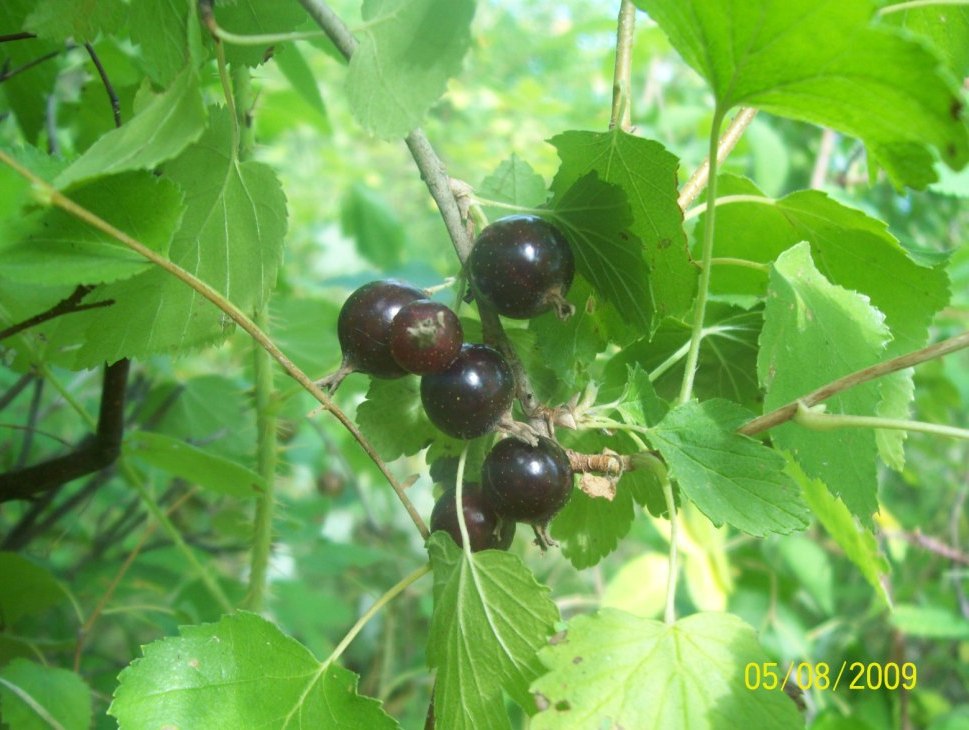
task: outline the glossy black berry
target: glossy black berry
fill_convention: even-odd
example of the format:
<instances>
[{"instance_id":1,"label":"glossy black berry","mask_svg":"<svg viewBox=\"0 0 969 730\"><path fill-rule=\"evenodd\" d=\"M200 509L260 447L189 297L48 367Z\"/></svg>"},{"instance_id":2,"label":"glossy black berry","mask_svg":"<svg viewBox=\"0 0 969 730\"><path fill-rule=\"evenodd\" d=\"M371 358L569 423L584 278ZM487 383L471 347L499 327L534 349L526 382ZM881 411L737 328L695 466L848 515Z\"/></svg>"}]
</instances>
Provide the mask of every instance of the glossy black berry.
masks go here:
<instances>
[{"instance_id":1,"label":"glossy black berry","mask_svg":"<svg viewBox=\"0 0 969 730\"><path fill-rule=\"evenodd\" d=\"M505 317L529 319L554 307L563 318L571 312L571 307L564 299L574 277L574 257L567 241L559 229L544 219L531 215L514 215L497 220L483 229L476 240L468 260L468 271L476 295Z\"/></svg>"},{"instance_id":2,"label":"glossy black berry","mask_svg":"<svg viewBox=\"0 0 969 730\"><path fill-rule=\"evenodd\" d=\"M464 344L456 360L442 373L422 376L420 389L422 403L431 422L443 432L456 438L470 439L484 434L494 429L504 413L510 408L514 395L514 381L512 372L504 357L493 348L480 344Z\"/></svg>"},{"instance_id":3,"label":"glossy black berry","mask_svg":"<svg viewBox=\"0 0 969 730\"><path fill-rule=\"evenodd\" d=\"M337 322L338 337L343 354L344 368L382 378L394 378L404 376L406 372L393 358L390 349L391 325L396 315L403 306L426 296L422 290L395 280L382 280L366 284L352 293L341 309Z\"/></svg>"},{"instance_id":4,"label":"glossy black berry","mask_svg":"<svg viewBox=\"0 0 969 730\"><path fill-rule=\"evenodd\" d=\"M511 545L515 532L515 522L500 520L483 496L479 485L471 483L463 484L462 497L464 516L472 553L486 548L506 550ZM445 491L435 504L432 512L430 528L432 532L442 530L449 533L457 545L463 546L457 516L456 488L452 487Z\"/></svg>"},{"instance_id":5,"label":"glossy black berry","mask_svg":"<svg viewBox=\"0 0 969 730\"><path fill-rule=\"evenodd\" d=\"M573 475L567 454L558 444L548 438L540 438L535 446L516 438L505 438L497 443L486 457L482 467L482 482L484 494L498 515L508 519L544 526L567 502L572 492Z\"/></svg>"},{"instance_id":6,"label":"glossy black berry","mask_svg":"<svg viewBox=\"0 0 969 730\"><path fill-rule=\"evenodd\" d=\"M393 321L390 334L390 351L397 364L408 372L420 375L439 373L447 369L459 354L463 341L463 330L457 315L444 304L423 299L409 303L400 309Z\"/></svg>"}]
</instances>

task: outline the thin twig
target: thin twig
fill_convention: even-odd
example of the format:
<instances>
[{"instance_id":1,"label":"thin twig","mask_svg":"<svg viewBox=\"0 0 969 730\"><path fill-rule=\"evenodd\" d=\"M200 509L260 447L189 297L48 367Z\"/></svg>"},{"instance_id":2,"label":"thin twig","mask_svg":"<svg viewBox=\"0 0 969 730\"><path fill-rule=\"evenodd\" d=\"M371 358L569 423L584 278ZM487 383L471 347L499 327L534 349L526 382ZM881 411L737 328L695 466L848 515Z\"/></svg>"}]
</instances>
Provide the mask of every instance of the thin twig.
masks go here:
<instances>
[{"instance_id":1,"label":"thin twig","mask_svg":"<svg viewBox=\"0 0 969 730\"><path fill-rule=\"evenodd\" d=\"M969 566L969 554L945 543L938 539L917 531L912 532L900 531L892 531L884 533L886 538L897 538L954 562Z\"/></svg>"},{"instance_id":2,"label":"thin twig","mask_svg":"<svg viewBox=\"0 0 969 730\"><path fill-rule=\"evenodd\" d=\"M0 397L0 411L7 407L29 384L35 376L32 372L26 372Z\"/></svg>"},{"instance_id":3,"label":"thin twig","mask_svg":"<svg viewBox=\"0 0 969 730\"><path fill-rule=\"evenodd\" d=\"M59 49L48 53L11 70L6 70L0 74L0 83L5 81L36 66L61 54L66 49ZM72 47L69 45L68 50Z\"/></svg>"},{"instance_id":4,"label":"thin twig","mask_svg":"<svg viewBox=\"0 0 969 730\"><path fill-rule=\"evenodd\" d=\"M33 443L33 438L37 423L44 383L43 379L37 379L34 384L34 390L28 410L28 417L19 455L14 465L14 470L21 470L27 462Z\"/></svg>"},{"instance_id":5,"label":"thin twig","mask_svg":"<svg viewBox=\"0 0 969 730\"><path fill-rule=\"evenodd\" d=\"M370 442L365 438L356 425L301 369L297 367L255 323L230 301L211 286L162 256L85 208L77 204L0 150L0 162L6 164L44 191L51 203L115 239L180 280L216 306L263 347L282 366L284 370L306 390L346 428L388 481L419 531L425 539L429 534L426 524L405 493L404 486L396 479Z\"/></svg>"},{"instance_id":6,"label":"thin twig","mask_svg":"<svg viewBox=\"0 0 969 730\"><path fill-rule=\"evenodd\" d=\"M874 379L935 359L945 356L969 346L969 331L927 347L851 373L821 387L745 424L737 432L749 436L762 432L793 419L798 410L798 404L802 403L809 408L838 393Z\"/></svg>"},{"instance_id":7,"label":"thin twig","mask_svg":"<svg viewBox=\"0 0 969 730\"><path fill-rule=\"evenodd\" d=\"M6 34L0 35L0 43L19 40L36 38L36 34L31 32L17 32L19 33Z\"/></svg>"},{"instance_id":8,"label":"thin twig","mask_svg":"<svg viewBox=\"0 0 969 730\"><path fill-rule=\"evenodd\" d=\"M631 87L632 47L635 28L635 20L636 8L632 0L622 0L617 23L617 32L616 53L614 73L612 107L609 128L612 129L618 126L622 131L628 131L631 127Z\"/></svg>"},{"instance_id":9,"label":"thin twig","mask_svg":"<svg viewBox=\"0 0 969 730\"><path fill-rule=\"evenodd\" d=\"M757 113L757 109L749 108L741 108L736 117L732 120L719 140L716 157L718 162L723 162L739 141L745 131ZM695 200L708 181L709 173L710 158L708 157L697 169L681 190L678 200L679 207L684 210Z\"/></svg>"},{"instance_id":10,"label":"thin twig","mask_svg":"<svg viewBox=\"0 0 969 730\"><path fill-rule=\"evenodd\" d=\"M110 81L105 69L94 49L91 43L87 42L83 45L96 68L103 84L111 106L114 123L116 128L120 127L122 123L120 107L120 102L113 86Z\"/></svg>"},{"instance_id":11,"label":"thin twig","mask_svg":"<svg viewBox=\"0 0 969 730\"><path fill-rule=\"evenodd\" d=\"M107 300L84 304L80 302L94 287L87 285L80 285L69 296L46 311L40 313L0 331L0 341L10 337L30 328L55 318L68 314L112 305L115 301Z\"/></svg>"}]
</instances>

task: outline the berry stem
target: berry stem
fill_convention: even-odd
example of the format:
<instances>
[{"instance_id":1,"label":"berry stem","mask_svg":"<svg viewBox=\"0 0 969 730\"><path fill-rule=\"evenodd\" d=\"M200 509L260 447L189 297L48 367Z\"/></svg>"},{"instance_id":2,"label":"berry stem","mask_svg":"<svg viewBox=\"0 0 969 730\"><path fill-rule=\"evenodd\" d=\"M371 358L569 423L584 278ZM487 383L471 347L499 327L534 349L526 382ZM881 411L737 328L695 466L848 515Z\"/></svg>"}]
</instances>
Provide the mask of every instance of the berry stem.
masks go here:
<instances>
[{"instance_id":1,"label":"berry stem","mask_svg":"<svg viewBox=\"0 0 969 730\"><path fill-rule=\"evenodd\" d=\"M320 671L321 675L329 665L338 660L342 654L353 640L373 617L386 605L423 576L431 572L431 565L428 563L415 570L392 587L376 600L372 606L360 617L343 638L333 651L321 665Z\"/></svg>"},{"instance_id":2,"label":"berry stem","mask_svg":"<svg viewBox=\"0 0 969 730\"><path fill-rule=\"evenodd\" d=\"M841 414L827 414L818 409L810 408L800 401L793 422L810 430L823 431L845 428L863 428L901 430L949 437L969 441L969 429L911 420Z\"/></svg>"},{"instance_id":3,"label":"berry stem","mask_svg":"<svg viewBox=\"0 0 969 730\"><path fill-rule=\"evenodd\" d=\"M468 443L465 444L459 457L456 474L456 487L455 492L456 512L463 549L467 558L471 560L471 548L470 539L466 524L463 506L463 497L464 475L468 450Z\"/></svg>"},{"instance_id":4,"label":"berry stem","mask_svg":"<svg viewBox=\"0 0 969 730\"><path fill-rule=\"evenodd\" d=\"M715 214L714 204L716 199L718 139L724 115L723 111L718 106L714 113L709 140L709 180L707 186L707 203L709 211L704 229L700 275L691 336L681 388L677 403L682 404L691 399L702 337L706 303L708 297L713 254Z\"/></svg>"}]
</instances>

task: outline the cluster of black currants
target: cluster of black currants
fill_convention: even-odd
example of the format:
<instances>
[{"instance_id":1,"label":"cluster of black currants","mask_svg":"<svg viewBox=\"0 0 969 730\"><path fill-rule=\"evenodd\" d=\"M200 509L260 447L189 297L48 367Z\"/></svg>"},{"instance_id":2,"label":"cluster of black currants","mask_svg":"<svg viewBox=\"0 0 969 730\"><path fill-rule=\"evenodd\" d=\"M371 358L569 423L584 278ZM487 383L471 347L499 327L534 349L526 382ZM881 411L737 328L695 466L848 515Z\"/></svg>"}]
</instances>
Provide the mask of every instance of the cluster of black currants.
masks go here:
<instances>
[{"instance_id":1,"label":"cluster of black currants","mask_svg":"<svg viewBox=\"0 0 969 730\"><path fill-rule=\"evenodd\" d=\"M333 390L349 372L360 372L379 378L397 378L409 373L421 375L420 393L424 410L435 427L454 438L471 439L492 432L512 406L515 392L514 374L503 355L486 344L464 343L460 320L448 306L429 300L426 292L398 280L369 282L352 293L338 315L338 335L344 359L339 370L320 383ZM574 275L574 258L565 237L554 225L537 216L519 215L501 218L485 228L476 240L466 266L474 296L503 316L525 320L553 309L562 318L573 311L565 297ZM511 436L499 441L483 461L481 484L469 483L463 487L463 512L471 550L509 547L518 521L534 525L541 543L548 520L567 502L572 490L572 473L566 453L553 439L539 438L535 444ZM431 530L446 530L461 545L454 486L439 498L432 513Z\"/></svg>"}]
</instances>

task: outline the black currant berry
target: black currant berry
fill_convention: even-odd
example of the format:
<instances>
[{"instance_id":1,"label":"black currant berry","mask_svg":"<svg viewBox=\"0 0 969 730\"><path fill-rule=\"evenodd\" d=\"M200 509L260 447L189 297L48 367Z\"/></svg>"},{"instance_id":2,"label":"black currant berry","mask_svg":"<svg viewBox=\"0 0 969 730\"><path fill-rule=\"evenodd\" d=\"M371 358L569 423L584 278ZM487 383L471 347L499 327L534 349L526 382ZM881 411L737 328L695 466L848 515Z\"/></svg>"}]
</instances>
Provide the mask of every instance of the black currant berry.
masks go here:
<instances>
[{"instance_id":1,"label":"black currant berry","mask_svg":"<svg viewBox=\"0 0 969 730\"><path fill-rule=\"evenodd\" d=\"M442 373L422 376L420 389L422 403L431 422L443 432L455 438L470 439L484 434L494 429L504 413L510 408L514 397L514 381L512 372L504 357L491 347L480 344L464 344L456 360Z\"/></svg>"},{"instance_id":2,"label":"black currant berry","mask_svg":"<svg viewBox=\"0 0 969 730\"><path fill-rule=\"evenodd\" d=\"M405 283L394 280L381 280L366 284L354 291L347 299L340 311L337 324L338 335L343 357L340 369L320 382L321 386L334 390L349 372L360 372L380 378L396 378L405 375L406 371L397 364L390 351L391 324L402 306L426 297L425 292Z\"/></svg>"},{"instance_id":3,"label":"black currant berry","mask_svg":"<svg viewBox=\"0 0 969 730\"><path fill-rule=\"evenodd\" d=\"M459 353L463 342L463 330L457 315L444 304L422 299L410 303L402 307L393 320L390 333L390 351L397 364L408 372L420 375L439 373L451 365Z\"/></svg>"},{"instance_id":4,"label":"black currant berry","mask_svg":"<svg viewBox=\"0 0 969 730\"><path fill-rule=\"evenodd\" d=\"M543 526L563 507L570 497L573 483L573 474L567 454L558 444L547 438L539 438L535 447L518 438L505 438L497 443L486 457L482 466L482 482L484 494L497 514L507 519Z\"/></svg>"},{"instance_id":5,"label":"black currant berry","mask_svg":"<svg viewBox=\"0 0 969 730\"><path fill-rule=\"evenodd\" d=\"M515 533L515 522L500 520L483 496L479 484L467 483L463 485L462 498L464 517L472 552L488 549L508 550ZM432 532L442 530L449 533L457 545L463 546L457 515L456 489L452 487L445 491L435 504L432 512L430 528Z\"/></svg>"},{"instance_id":6,"label":"black currant berry","mask_svg":"<svg viewBox=\"0 0 969 730\"><path fill-rule=\"evenodd\" d=\"M573 309L564 298L572 282L574 274L574 257L567 241L558 228L541 218L531 215L515 215L499 219L484 228L476 240L468 260L468 272L476 294L501 314L510 318L527 319L554 308L563 319L571 314Z\"/></svg>"}]
</instances>

